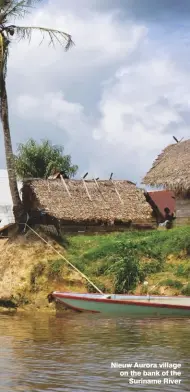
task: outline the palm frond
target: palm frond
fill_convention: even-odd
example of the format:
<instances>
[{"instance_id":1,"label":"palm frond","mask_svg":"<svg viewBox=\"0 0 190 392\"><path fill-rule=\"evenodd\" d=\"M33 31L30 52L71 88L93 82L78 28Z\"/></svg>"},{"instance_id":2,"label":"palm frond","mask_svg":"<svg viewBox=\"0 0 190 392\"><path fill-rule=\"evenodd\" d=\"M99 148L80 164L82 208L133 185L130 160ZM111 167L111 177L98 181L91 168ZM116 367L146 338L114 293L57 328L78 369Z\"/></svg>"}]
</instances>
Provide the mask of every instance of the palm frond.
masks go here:
<instances>
[{"instance_id":1,"label":"palm frond","mask_svg":"<svg viewBox=\"0 0 190 392\"><path fill-rule=\"evenodd\" d=\"M44 0L25 0L25 2L27 6L31 6L33 4L38 2L42 2Z\"/></svg>"},{"instance_id":2,"label":"palm frond","mask_svg":"<svg viewBox=\"0 0 190 392\"><path fill-rule=\"evenodd\" d=\"M12 2L12 0L0 0L0 8L4 8L5 7L10 6L10 5Z\"/></svg>"},{"instance_id":3,"label":"palm frond","mask_svg":"<svg viewBox=\"0 0 190 392\"><path fill-rule=\"evenodd\" d=\"M0 24L5 24L9 20L13 18L15 19L18 18L23 18L28 13L30 13L33 3L39 2L43 0L0 0Z\"/></svg>"},{"instance_id":4,"label":"palm frond","mask_svg":"<svg viewBox=\"0 0 190 392\"><path fill-rule=\"evenodd\" d=\"M6 23L6 12L9 10L12 5L12 0L8 1L10 0L0 0L0 23L1 25L5 23Z\"/></svg>"},{"instance_id":5,"label":"palm frond","mask_svg":"<svg viewBox=\"0 0 190 392\"><path fill-rule=\"evenodd\" d=\"M6 7L14 7L18 5L20 2L21 4L21 0L0 0L0 9L2 9ZM42 2L44 0L24 0L22 2L24 7L25 6L32 6L33 4Z\"/></svg>"},{"instance_id":6,"label":"palm frond","mask_svg":"<svg viewBox=\"0 0 190 392\"><path fill-rule=\"evenodd\" d=\"M4 17L4 19L16 18L20 18L25 16L29 11L30 6L31 5L27 4L26 0L19 0L21 1L16 0L12 0L7 6L8 7L4 7L3 11Z\"/></svg>"},{"instance_id":7,"label":"palm frond","mask_svg":"<svg viewBox=\"0 0 190 392\"><path fill-rule=\"evenodd\" d=\"M62 45L66 42L65 46L65 50L68 50L74 43L72 39L71 35L59 30L54 29L50 29L42 27L32 27L18 26L14 26L14 30L16 34L19 39L28 39L30 42L32 35L32 33L36 31L40 32L42 36L42 41L44 40L46 36L48 37L49 41L49 45L55 45L55 43L60 43L58 44Z\"/></svg>"}]
</instances>

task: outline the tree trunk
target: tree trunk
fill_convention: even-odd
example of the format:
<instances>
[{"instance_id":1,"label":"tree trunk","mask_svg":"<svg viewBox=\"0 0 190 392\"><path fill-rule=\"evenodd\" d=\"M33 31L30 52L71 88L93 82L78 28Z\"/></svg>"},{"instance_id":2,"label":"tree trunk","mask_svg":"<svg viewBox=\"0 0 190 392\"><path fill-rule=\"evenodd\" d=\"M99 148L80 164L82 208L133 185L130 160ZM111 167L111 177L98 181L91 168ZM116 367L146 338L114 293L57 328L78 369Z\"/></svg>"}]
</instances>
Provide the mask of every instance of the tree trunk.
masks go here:
<instances>
[{"instance_id":1,"label":"tree trunk","mask_svg":"<svg viewBox=\"0 0 190 392\"><path fill-rule=\"evenodd\" d=\"M15 218L15 222L19 223L21 222L24 211L22 203L19 194L15 170L14 158L13 154L11 138L9 124L8 108L8 104L5 79L1 83L1 115L4 137L4 142L6 158L6 162L8 174L9 183L13 204L13 213Z\"/></svg>"}]
</instances>

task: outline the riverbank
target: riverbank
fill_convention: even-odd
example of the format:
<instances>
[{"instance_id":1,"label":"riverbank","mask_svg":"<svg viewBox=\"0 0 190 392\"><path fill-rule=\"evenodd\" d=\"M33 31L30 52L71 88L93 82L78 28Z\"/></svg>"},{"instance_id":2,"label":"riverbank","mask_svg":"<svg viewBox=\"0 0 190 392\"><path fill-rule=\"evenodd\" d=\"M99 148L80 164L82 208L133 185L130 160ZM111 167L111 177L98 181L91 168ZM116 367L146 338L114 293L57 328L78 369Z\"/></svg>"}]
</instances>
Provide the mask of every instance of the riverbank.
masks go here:
<instances>
[{"instance_id":1,"label":"riverbank","mask_svg":"<svg viewBox=\"0 0 190 392\"><path fill-rule=\"evenodd\" d=\"M85 274L104 292L131 292L137 294L147 293L165 295L190 295L190 227L181 227L169 231L133 232L117 233L102 235L84 236L80 235L63 237L59 242L46 234L42 234L51 245ZM81 276L70 268L62 258L58 256L54 250L44 243L29 231L26 235L8 239L0 239L0 299L1 309L5 308L31 310L35 308L37 310L54 311L54 305L47 302L47 295L54 290L85 292L94 290ZM143 284L144 280L149 283Z\"/></svg>"}]
</instances>

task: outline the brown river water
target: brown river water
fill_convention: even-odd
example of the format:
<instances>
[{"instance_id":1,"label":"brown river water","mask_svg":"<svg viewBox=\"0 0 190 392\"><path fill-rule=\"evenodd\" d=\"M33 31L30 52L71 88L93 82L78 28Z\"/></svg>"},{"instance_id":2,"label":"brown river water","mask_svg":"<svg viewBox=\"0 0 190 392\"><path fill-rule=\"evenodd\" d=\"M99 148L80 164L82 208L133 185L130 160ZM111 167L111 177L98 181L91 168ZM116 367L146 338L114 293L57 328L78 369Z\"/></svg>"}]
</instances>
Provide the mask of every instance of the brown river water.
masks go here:
<instances>
[{"instance_id":1,"label":"brown river water","mask_svg":"<svg viewBox=\"0 0 190 392\"><path fill-rule=\"evenodd\" d=\"M83 392L87 391L94 392L147 391L164 391L169 392L182 391L190 391L190 319L144 318L119 318L108 316L85 314L81 314L66 312L64 316L44 315L39 313L32 315L0 315L0 392L42 392L46 391L57 392ZM134 371L155 371L155 367L151 369L134 368L135 364L160 366L164 361L164 372L172 370L167 368L175 363L179 368L174 371L181 372L181 376L162 376L159 367L157 376L141 376L132 377L132 380L149 379L159 379L162 384L134 384L126 374L131 369L119 368L117 364L132 364ZM182 379L180 384L168 384L167 379Z\"/></svg>"}]
</instances>

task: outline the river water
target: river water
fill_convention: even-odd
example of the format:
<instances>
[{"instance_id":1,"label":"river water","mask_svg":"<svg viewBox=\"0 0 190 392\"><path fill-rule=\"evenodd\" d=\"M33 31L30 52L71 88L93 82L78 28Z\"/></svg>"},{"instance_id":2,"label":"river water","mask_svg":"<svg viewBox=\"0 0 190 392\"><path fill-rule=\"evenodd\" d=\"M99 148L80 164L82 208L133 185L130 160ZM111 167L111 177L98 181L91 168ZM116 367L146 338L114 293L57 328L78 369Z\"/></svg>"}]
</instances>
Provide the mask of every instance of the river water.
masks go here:
<instances>
[{"instance_id":1,"label":"river water","mask_svg":"<svg viewBox=\"0 0 190 392\"><path fill-rule=\"evenodd\" d=\"M22 315L0 315L0 392L42 392L46 391L57 392L83 392L87 391L94 392L147 391L164 391L169 392L182 391L190 391L190 319L144 318L119 318L106 316L66 312L64 316L60 317L52 315L35 314L30 316ZM149 379L160 379L162 384L134 384L124 372L132 370L119 368L119 364L132 364L134 371L142 371L142 368L133 367L139 365L153 364L158 367L164 362L166 367L161 371L172 371L167 367L176 364L181 367L175 370L182 372L180 376L163 377L159 368L159 376L134 376L132 380ZM182 379L180 384L174 384L163 383L165 379ZM144 370L147 371L155 371L155 368Z\"/></svg>"}]
</instances>

